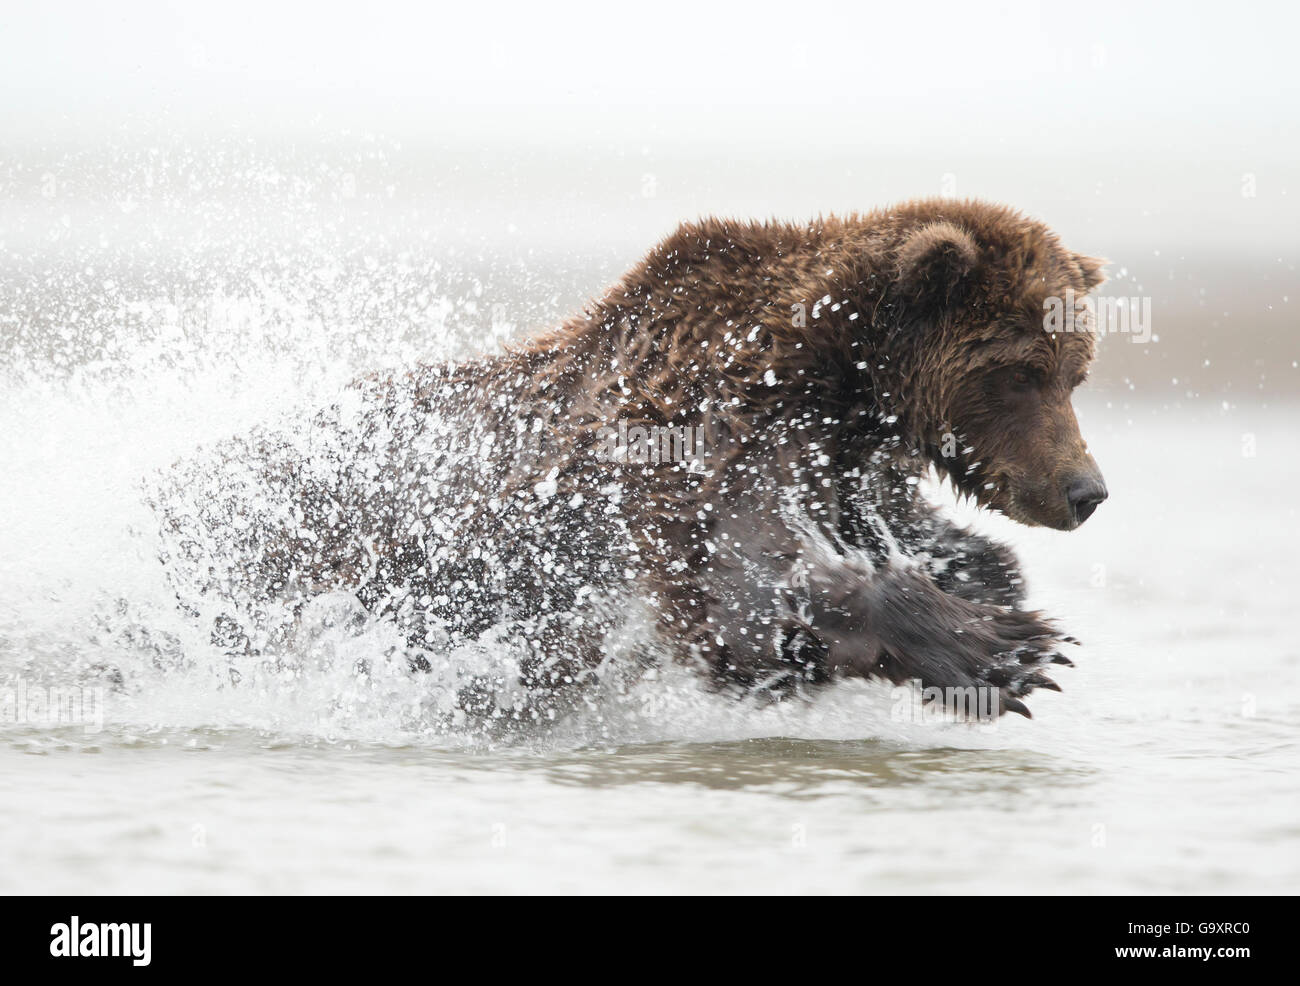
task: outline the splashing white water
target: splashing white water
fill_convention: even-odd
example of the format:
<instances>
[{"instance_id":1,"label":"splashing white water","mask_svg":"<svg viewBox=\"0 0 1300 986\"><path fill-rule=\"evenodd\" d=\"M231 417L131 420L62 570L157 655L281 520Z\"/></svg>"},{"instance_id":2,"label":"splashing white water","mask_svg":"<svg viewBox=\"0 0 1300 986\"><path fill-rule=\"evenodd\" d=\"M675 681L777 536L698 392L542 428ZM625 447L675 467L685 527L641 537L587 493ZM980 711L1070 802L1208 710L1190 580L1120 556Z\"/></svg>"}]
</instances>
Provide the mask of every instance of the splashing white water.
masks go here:
<instances>
[{"instance_id":1,"label":"splashing white water","mask_svg":"<svg viewBox=\"0 0 1300 986\"><path fill-rule=\"evenodd\" d=\"M290 649L265 660L234 662L194 613L183 610L164 564L158 517L147 501L149 477L166 474L197 450L264 425L293 434L363 371L391 371L494 344L514 326L496 314L485 324L481 282L472 274L452 272L427 248L330 235L321 189L353 189L345 163L307 183L260 162L234 182L229 161L211 167L189 158L178 165L146 160L131 201L174 213L177 192L202 214L196 230L230 227L219 206L230 195L262 196L264 208L282 207L305 226L302 242L285 244L281 225L240 222L227 229L228 254L200 237L167 244L170 253L144 262L138 245L115 250L71 237L38 267L29 255L8 255L3 275L10 286L0 422L0 686L17 682L107 689L107 728L118 730L248 728L287 737L386 743L499 741L469 728L455 698L465 683L482 677L508 685L520 659L503 629L470 643L445 641L430 654L429 671L412 673L396 626L371 617L345 592L316 599L298 619ZM887 692L860 686L820 703L815 716L803 702L763 708L705 692L694 673L669 666L634 684L608 673L572 714L541 725L546 742L565 744L803 732L863 734L863 711L886 727ZM610 644L611 661L649 636L649 628L632 620ZM61 175L79 175L76 161L64 163ZM94 188L95 174L80 173L82 183ZM132 224L140 219L134 208L121 213ZM235 469L217 481L235 484Z\"/></svg>"}]
</instances>

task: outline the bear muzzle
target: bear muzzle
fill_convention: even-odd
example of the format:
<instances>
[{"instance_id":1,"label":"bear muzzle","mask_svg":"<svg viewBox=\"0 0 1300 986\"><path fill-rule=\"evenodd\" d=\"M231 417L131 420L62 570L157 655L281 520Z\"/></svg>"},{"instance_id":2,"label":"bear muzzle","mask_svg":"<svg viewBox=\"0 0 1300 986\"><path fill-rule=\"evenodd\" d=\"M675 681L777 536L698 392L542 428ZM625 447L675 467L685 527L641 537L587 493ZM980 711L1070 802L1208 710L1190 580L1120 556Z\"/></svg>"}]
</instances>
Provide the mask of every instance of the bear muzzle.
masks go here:
<instances>
[{"instance_id":1,"label":"bear muzzle","mask_svg":"<svg viewBox=\"0 0 1300 986\"><path fill-rule=\"evenodd\" d=\"M1074 527L1078 527L1088 519L1096 509L1109 495L1101 473L1095 469L1072 478L1067 485L1066 492Z\"/></svg>"}]
</instances>

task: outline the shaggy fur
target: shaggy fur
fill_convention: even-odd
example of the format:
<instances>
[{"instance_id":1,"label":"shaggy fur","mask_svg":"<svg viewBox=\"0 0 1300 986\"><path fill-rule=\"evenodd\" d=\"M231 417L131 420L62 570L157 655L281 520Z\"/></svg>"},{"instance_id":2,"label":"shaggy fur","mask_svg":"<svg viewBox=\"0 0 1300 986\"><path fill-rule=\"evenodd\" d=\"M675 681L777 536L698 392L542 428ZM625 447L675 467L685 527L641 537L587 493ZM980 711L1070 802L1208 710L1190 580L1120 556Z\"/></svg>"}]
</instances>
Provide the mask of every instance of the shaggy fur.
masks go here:
<instances>
[{"instance_id":1,"label":"shaggy fur","mask_svg":"<svg viewBox=\"0 0 1300 986\"><path fill-rule=\"evenodd\" d=\"M1067 529L1080 522L1067 491L1082 478L1101 484L1068 402L1093 356L1091 335L1043 330L1043 299L1098 286L1100 262L1068 251L1047 228L1008 209L976 202L924 201L882 211L797 225L706 220L678 228L586 311L515 349L465 364L420 367L400 379L370 379L313 425L333 440L308 448L262 436L232 452L269 491L269 507L244 518L233 560L223 529L245 508L210 506L204 519L169 516L170 534L189 545L190 577L203 594L238 583L260 598L301 600L342 588L404 628L417 667L431 627L469 638L505 621L531 648L520 679L544 693L584 680L602 663L604 638L631 593L658 615L660 644L719 683L777 695L847 675L921 680L926 687L995 689L1002 708L1028 714L1020 697L1050 683L1040 667L1056 660L1057 632L1038 615L1021 610L1023 583L1009 550L951 525L918 496L916 480L933 465L961 491L1021 522ZM703 463L639 463L600 452L619 420L631 425L689 426L707 435ZM461 700L494 715L491 687ZM236 651L262 646L244 630Z\"/></svg>"}]
</instances>

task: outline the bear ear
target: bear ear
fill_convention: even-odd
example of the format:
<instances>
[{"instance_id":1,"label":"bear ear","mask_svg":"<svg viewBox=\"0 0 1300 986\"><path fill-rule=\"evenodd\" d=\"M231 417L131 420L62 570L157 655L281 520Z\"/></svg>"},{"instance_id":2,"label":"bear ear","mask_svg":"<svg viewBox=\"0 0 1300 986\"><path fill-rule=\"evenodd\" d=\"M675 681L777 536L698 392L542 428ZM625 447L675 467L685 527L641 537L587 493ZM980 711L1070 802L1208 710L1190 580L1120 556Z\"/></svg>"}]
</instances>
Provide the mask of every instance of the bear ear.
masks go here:
<instances>
[{"instance_id":1,"label":"bear ear","mask_svg":"<svg viewBox=\"0 0 1300 986\"><path fill-rule=\"evenodd\" d=\"M978 246L970 234L951 222L938 221L919 228L908 236L900 249L898 259L900 285L907 296L914 301L941 304L949 302L959 295L979 258Z\"/></svg>"},{"instance_id":2,"label":"bear ear","mask_svg":"<svg viewBox=\"0 0 1300 986\"><path fill-rule=\"evenodd\" d=\"M1075 253L1073 258L1079 269L1086 291L1090 291L1099 286L1106 281L1106 277L1102 270L1110 261L1104 259L1089 257Z\"/></svg>"}]
</instances>

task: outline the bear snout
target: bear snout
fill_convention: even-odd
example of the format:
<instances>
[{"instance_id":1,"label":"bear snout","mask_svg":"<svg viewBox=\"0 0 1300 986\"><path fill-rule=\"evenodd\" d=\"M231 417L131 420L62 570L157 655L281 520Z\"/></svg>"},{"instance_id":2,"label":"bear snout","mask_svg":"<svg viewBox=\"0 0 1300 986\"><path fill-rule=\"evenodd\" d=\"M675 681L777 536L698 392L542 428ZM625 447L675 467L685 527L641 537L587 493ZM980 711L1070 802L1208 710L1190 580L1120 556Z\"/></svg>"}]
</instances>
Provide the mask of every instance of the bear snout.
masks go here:
<instances>
[{"instance_id":1,"label":"bear snout","mask_svg":"<svg viewBox=\"0 0 1300 986\"><path fill-rule=\"evenodd\" d=\"M1109 496L1104 480L1099 472L1091 471L1073 477L1066 485L1066 497L1069 505L1074 527L1078 527L1088 519L1100 504Z\"/></svg>"}]
</instances>

